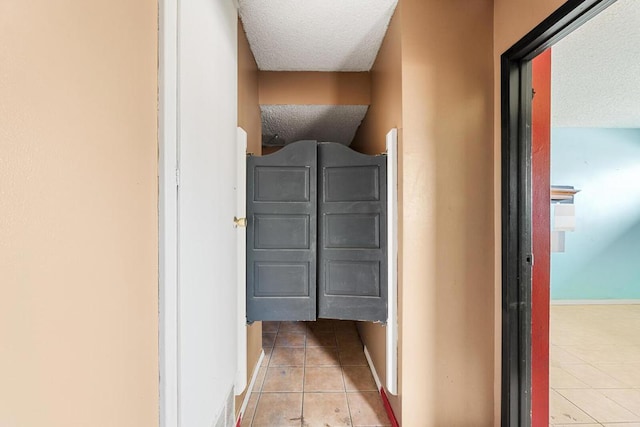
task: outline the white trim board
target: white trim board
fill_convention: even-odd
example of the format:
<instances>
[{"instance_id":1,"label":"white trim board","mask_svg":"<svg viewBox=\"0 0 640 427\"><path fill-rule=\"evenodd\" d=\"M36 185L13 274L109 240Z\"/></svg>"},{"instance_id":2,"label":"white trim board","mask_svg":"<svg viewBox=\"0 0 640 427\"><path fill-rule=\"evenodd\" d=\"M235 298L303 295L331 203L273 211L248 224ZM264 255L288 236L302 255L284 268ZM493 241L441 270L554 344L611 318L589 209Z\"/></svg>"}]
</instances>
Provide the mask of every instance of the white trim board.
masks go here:
<instances>
[{"instance_id":1,"label":"white trim board","mask_svg":"<svg viewBox=\"0 0 640 427\"><path fill-rule=\"evenodd\" d=\"M256 381L257 380L257 376L262 365L263 360L265 356L264 350L262 350L257 362L253 370L253 374L250 383L246 389L246 393L237 418L236 419L236 425L244 414L245 411Z\"/></svg>"},{"instance_id":2,"label":"white trim board","mask_svg":"<svg viewBox=\"0 0 640 427\"><path fill-rule=\"evenodd\" d=\"M398 328L397 299L398 229L398 153L397 149L398 141L398 131L394 127L386 136L387 162L387 211L388 279L388 315L386 329L386 387L388 392L393 395L398 395Z\"/></svg>"},{"instance_id":3,"label":"white trim board","mask_svg":"<svg viewBox=\"0 0 640 427\"><path fill-rule=\"evenodd\" d=\"M378 392L382 387L382 386L381 382L374 365L367 347L365 345L364 348L364 353L375 382L377 387Z\"/></svg>"},{"instance_id":4,"label":"white trim board","mask_svg":"<svg viewBox=\"0 0 640 427\"><path fill-rule=\"evenodd\" d=\"M595 300L551 300L549 305L633 305L640 304L640 299L601 299Z\"/></svg>"},{"instance_id":5,"label":"white trim board","mask_svg":"<svg viewBox=\"0 0 640 427\"><path fill-rule=\"evenodd\" d=\"M178 190L177 186L178 166L178 6L177 0L159 0L159 11L158 52L159 56L158 79L158 148L159 152L158 167L158 179L159 251L158 255L159 269L159 375L159 415L160 427L179 427L179 349L178 270Z\"/></svg>"},{"instance_id":6,"label":"white trim board","mask_svg":"<svg viewBox=\"0 0 640 427\"><path fill-rule=\"evenodd\" d=\"M236 374L235 387L235 395L238 396L243 392L247 383L247 336L246 313L246 226L240 226L236 224L237 246L237 284L238 288L237 297L237 337L238 369ZM237 164L236 187L236 218L242 219L246 217L246 169L247 134L245 130L238 126L237 133L236 160Z\"/></svg>"}]
</instances>

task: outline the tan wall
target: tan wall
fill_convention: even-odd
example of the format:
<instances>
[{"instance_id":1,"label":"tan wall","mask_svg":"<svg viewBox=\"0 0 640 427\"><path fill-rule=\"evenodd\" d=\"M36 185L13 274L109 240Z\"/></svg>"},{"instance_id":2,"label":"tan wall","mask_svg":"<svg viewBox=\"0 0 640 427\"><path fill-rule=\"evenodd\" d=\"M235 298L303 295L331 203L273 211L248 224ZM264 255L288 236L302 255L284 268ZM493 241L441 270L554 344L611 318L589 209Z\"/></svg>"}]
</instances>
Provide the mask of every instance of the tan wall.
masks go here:
<instances>
[{"instance_id":1,"label":"tan wall","mask_svg":"<svg viewBox=\"0 0 640 427\"><path fill-rule=\"evenodd\" d=\"M259 104L285 105L290 104L297 105L368 105L370 101L370 74L366 72L294 72L260 71L259 76Z\"/></svg>"},{"instance_id":2,"label":"tan wall","mask_svg":"<svg viewBox=\"0 0 640 427\"><path fill-rule=\"evenodd\" d=\"M500 95L500 56L513 45L563 4L566 0L494 0L494 56L493 60L494 68L494 168L494 245L496 249L494 253L495 277L494 299L495 315L495 363L494 398L497 403L495 407L495 418L499 421L500 408L501 356L501 303L502 299L501 288L501 222L501 170Z\"/></svg>"},{"instance_id":3,"label":"tan wall","mask_svg":"<svg viewBox=\"0 0 640 427\"><path fill-rule=\"evenodd\" d=\"M258 69L254 58L249 46L244 29L240 20L238 20L238 126L243 128L247 133L247 152L251 153L260 154L261 150L261 117L258 102ZM262 322L255 322L247 328L247 386L252 378L254 369L262 351ZM237 417L246 393L236 397L235 405Z\"/></svg>"},{"instance_id":4,"label":"tan wall","mask_svg":"<svg viewBox=\"0 0 640 427\"><path fill-rule=\"evenodd\" d=\"M158 349L157 88L157 2L117 0L104 2L34 0L27 2L1 2L0 7L0 192L0 343L0 423L4 426L158 426Z\"/></svg>"},{"instance_id":5,"label":"tan wall","mask_svg":"<svg viewBox=\"0 0 640 427\"><path fill-rule=\"evenodd\" d=\"M492 40L493 2L489 0L456 0L446 1L402 0L403 144L402 148L403 222L402 383L402 416L404 425L455 426L488 426L494 424L494 333L493 128L493 77Z\"/></svg>"},{"instance_id":6,"label":"tan wall","mask_svg":"<svg viewBox=\"0 0 640 427\"><path fill-rule=\"evenodd\" d=\"M354 150L368 154L377 154L386 151L386 134L394 127L399 129L400 138L399 145L402 146L401 136L402 132L402 85L400 17L401 13L399 4L396 10L371 71L371 103L366 116L356 134L351 146ZM361 322L359 326L360 335L369 352L382 384L386 384L386 328L380 325L366 322ZM396 417L401 423L401 392L397 397L387 393ZM399 294L402 294L402 281L399 279ZM401 339L401 327L398 333ZM401 351L402 341L399 345Z\"/></svg>"},{"instance_id":7,"label":"tan wall","mask_svg":"<svg viewBox=\"0 0 640 427\"><path fill-rule=\"evenodd\" d=\"M241 21L238 18L238 126L242 127L247 133L247 151L253 153L259 154L262 142L261 131L261 116L258 99L259 95L259 73L257 65L250 47Z\"/></svg>"},{"instance_id":8,"label":"tan wall","mask_svg":"<svg viewBox=\"0 0 640 427\"><path fill-rule=\"evenodd\" d=\"M371 104L364 119L355 136L351 146L354 150L369 154L377 154L386 151L386 134L394 127L400 128L402 120L402 86L401 61L400 5L398 6L390 24L382 44L370 73L370 82Z\"/></svg>"},{"instance_id":9,"label":"tan wall","mask_svg":"<svg viewBox=\"0 0 640 427\"><path fill-rule=\"evenodd\" d=\"M393 409L403 425L489 426L494 424L494 311L493 153L493 125L492 2L488 0L437 2L401 0L372 72L372 105L354 141L354 148L367 153L384 151L384 135L392 125L400 126L400 287L400 398L392 398ZM384 377L384 327L361 323L360 331L378 372Z\"/></svg>"}]
</instances>

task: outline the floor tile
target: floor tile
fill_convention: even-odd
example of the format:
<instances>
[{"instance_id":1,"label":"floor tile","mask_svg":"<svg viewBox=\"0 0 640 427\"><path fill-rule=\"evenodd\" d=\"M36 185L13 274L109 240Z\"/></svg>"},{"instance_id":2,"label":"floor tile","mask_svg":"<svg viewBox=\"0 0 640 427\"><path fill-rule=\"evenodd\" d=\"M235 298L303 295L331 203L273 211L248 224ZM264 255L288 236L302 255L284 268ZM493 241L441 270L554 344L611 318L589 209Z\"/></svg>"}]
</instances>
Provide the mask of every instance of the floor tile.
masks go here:
<instances>
[{"instance_id":1,"label":"floor tile","mask_svg":"<svg viewBox=\"0 0 640 427\"><path fill-rule=\"evenodd\" d=\"M589 386L568 372L564 369L560 367L554 366L549 366L549 375L550 387L555 389L562 388L588 388Z\"/></svg>"},{"instance_id":2,"label":"floor tile","mask_svg":"<svg viewBox=\"0 0 640 427\"><path fill-rule=\"evenodd\" d=\"M345 391L345 387L341 367L320 367L308 366L305 368L304 379L304 392L328 392Z\"/></svg>"},{"instance_id":3,"label":"floor tile","mask_svg":"<svg viewBox=\"0 0 640 427\"><path fill-rule=\"evenodd\" d=\"M593 365L587 364L577 364L573 365L566 365L561 368L570 374L587 385L588 386L582 388L625 388L627 385L607 374Z\"/></svg>"},{"instance_id":4,"label":"floor tile","mask_svg":"<svg viewBox=\"0 0 640 427\"><path fill-rule=\"evenodd\" d=\"M556 391L561 395L578 407L598 422L636 422L640 421L640 417L627 410L598 391L594 389L565 389Z\"/></svg>"},{"instance_id":5,"label":"floor tile","mask_svg":"<svg viewBox=\"0 0 640 427\"><path fill-rule=\"evenodd\" d=\"M339 348L340 363L344 366L366 366L368 365L363 349L361 345L356 346L344 347Z\"/></svg>"},{"instance_id":6,"label":"floor tile","mask_svg":"<svg viewBox=\"0 0 640 427\"><path fill-rule=\"evenodd\" d=\"M294 333L288 333L278 332L275 342L275 347L305 347L305 338L306 338L304 334Z\"/></svg>"},{"instance_id":7,"label":"floor tile","mask_svg":"<svg viewBox=\"0 0 640 427\"><path fill-rule=\"evenodd\" d=\"M303 404L303 426L308 427L326 427L351 426L352 424L346 397L345 393L304 393Z\"/></svg>"},{"instance_id":8,"label":"floor tile","mask_svg":"<svg viewBox=\"0 0 640 427\"><path fill-rule=\"evenodd\" d=\"M367 392L353 393L347 393L347 397L352 420L354 426L391 426L390 422L387 416L379 392Z\"/></svg>"},{"instance_id":9,"label":"floor tile","mask_svg":"<svg viewBox=\"0 0 640 427\"><path fill-rule=\"evenodd\" d=\"M640 389L601 389L597 390L607 397L631 412L640 417Z\"/></svg>"},{"instance_id":10,"label":"floor tile","mask_svg":"<svg viewBox=\"0 0 640 427\"><path fill-rule=\"evenodd\" d=\"M344 332L355 332L357 335L357 326L355 322L354 321L340 320L335 320L337 321L333 321L334 325L334 330Z\"/></svg>"},{"instance_id":11,"label":"floor tile","mask_svg":"<svg viewBox=\"0 0 640 427\"><path fill-rule=\"evenodd\" d=\"M332 347L336 347L337 344L335 334L333 331L309 331L307 335L307 341L306 345L309 347L326 346Z\"/></svg>"},{"instance_id":12,"label":"floor tile","mask_svg":"<svg viewBox=\"0 0 640 427\"><path fill-rule=\"evenodd\" d=\"M377 387L369 366L343 366L343 371L345 386L347 391L377 391Z\"/></svg>"},{"instance_id":13,"label":"floor tile","mask_svg":"<svg viewBox=\"0 0 640 427\"><path fill-rule=\"evenodd\" d=\"M580 344L582 345L563 346L564 349L573 355L591 364L614 363L630 363L637 362L640 354L640 346L626 345L596 345Z\"/></svg>"},{"instance_id":14,"label":"floor tile","mask_svg":"<svg viewBox=\"0 0 640 427\"><path fill-rule=\"evenodd\" d=\"M312 331L325 332L334 332L334 325L332 321L325 319L318 319L320 320L309 322L305 322L308 330Z\"/></svg>"},{"instance_id":15,"label":"floor tile","mask_svg":"<svg viewBox=\"0 0 640 427\"><path fill-rule=\"evenodd\" d=\"M603 423L602 426L607 427L640 427L640 423Z\"/></svg>"},{"instance_id":16,"label":"floor tile","mask_svg":"<svg viewBox=\"0 0 640 427\"><path fill-rule=\"evenodd\" d=\"M335 333L338 346L341 347L349 347L358 345L362 345L361 340L357 332L347 332L337 331Z\"/></svg>"},{"instance_id":17,"label":"floor tile","mask_svg":"<svg viewBox=\"0 0 640 427\"><path fill-rule=\"evenodd\" d=\"M305 357L305 347L274 347L271 357L269 367L277 366L303 366Z\"/></svg>"},{"instance_id":18,"label":"floor tile","mask_svg":"<svg viewBox=\"0 0 640 427\"><path fill-rule=\"evenodd\" d=\"M276 333L267 333L263 332L262 337L262 345L263 349L268 349L273 348L276 337Z\"/></svg>"},{"instance_id":19,"label":"floor tile","mask_svg":"<svg viewBox=\"0 0 640 427\"><path fill-rule=\"evenodd\" d=\"M640 387L640 363L627 363L623 364L597 364L596 367L616 379L628 386L635 387ZM638 358L640 361L640 352Z\"/></svg>"},{"instance_id":20,"label":"floor tile","mask_svg":"<svg viewBox=\"0 0 640 427\"><path fill-rule=\"evenodd\" d=\"M270 359L272 353L272 349L267 349L269 350L264 350L264 358L263 358L261 366L263 366L265 367L269 365Z\"/></svg>"},{"instance_id":21,"label":"floor tile","mask_svg":"<svg viewBox=\"0 0 640 427\"><path fill-rule=\"evenodd\" d=\"M247 406L241 420L241 427L251 427L257 404L260 393L251 393Z\"/></svg>"},{"instance_id":22,"label":"floor tile","mask_svg":"<svg viewBox=\"0 0 640 427\"><path fill-rule=\"evenodd\" d=\"M364 354L363 347L355 322L323 319L312 322L263 322L263 344L265 356L254 384L254 392L250 397L241 425L245 427L313 426L326 427L348 426L369 427L390 425L374 380Z\"/></svg>"},{"instance_id":23,"label":"floor tile","mask_svg":"<svg viewBox=\"0 0 640 427\"><path fill-rule=\"evenodd\" d=\"M587 424L581 423L579 424L550 424L551 426L556 427L601 427L602 425L598 423L589 423ZM618 426L623 427L627 426L626 425L622 425L622 426L618 424Z\"/></svg>"},{"instance_id":24,"label":"floor tile","mask_svg":"<svg viewBox=\"0 0 640 427\"><path fill-rule=\"evenodd\" d=\"M253 422L253 427L271 427L300 426L302 417L302 393L262 393L258 402Z\"/></svg>"},{"instance_id":25,"label":"floor tile","mask_svg":"<svg viewBox=\"0 0 640 427\"><path fill-rule=\"evenodd\" d=\"M558 345L550 345L550 366L562 366L568 364L583 364L586 362L571 354Z\"/></svg>"},{"instance_id":26,"label":"floor tile","mask_svg":"<svg viewBox=\"0 0 640 427\"><path fill-rule=\"evenodd\" d=\"M262 324L262 332L265 333L275 333L278 331L279 323L281 322L267 321L263 321Z\"/></svg>"},{"instance_id":27,"label":"floor tile","mask_svg":"<svg viewBox=\"0 0 640 427\"><path fill-rule=\"evenodd\" d=\"M261 366L259 369L258 373L256 376L256 380L254 384L253 391L256 392L260 392L262 389L267 370L267 366Z\"/></svg>"},{"instance_id":28,"label":"floor tile","mask_svg":"<svg viewBox=\"0 0 640 427\"><path fill-rule=\"evenodd\" d=\"M297 333L306 334L307 330L306 326L304 322L298 322L284 321L280 322L279 333Z\"/></svg>"},{"instance_id":29,"label":"floor tile","mask_svg":"<svg viewBox=\"0 0 640 427\"><path fill-rule=\"evenodd\" d=\"M303 381L304 369L300 367L269 367L267 371L262 389L263 394L266 392L302 392L303 388Z\"/></svg>"},{"instance_id":30,"label":"floor tile","mask_svg":"<svg viewBox=\"0 0 640 427\"><path fill-rule=\"evenodd\" d=\"M588 415L554 390L550 390L549 409L550 418L549 422L553 425L558 424L578 424L593 423L596 421Z\"/></svg>"},{"instance_id":31,"label":"floor tile","mask_svg":"<svg viewBox=\"0 0 640 427\"><path fill-rule=\"evenodd\" d=\"M338 357L338 353L336 347L307 347L306 352L306 357L305 362L307 366L340 366L340 361Z\"/></svg>"}]
</instances>

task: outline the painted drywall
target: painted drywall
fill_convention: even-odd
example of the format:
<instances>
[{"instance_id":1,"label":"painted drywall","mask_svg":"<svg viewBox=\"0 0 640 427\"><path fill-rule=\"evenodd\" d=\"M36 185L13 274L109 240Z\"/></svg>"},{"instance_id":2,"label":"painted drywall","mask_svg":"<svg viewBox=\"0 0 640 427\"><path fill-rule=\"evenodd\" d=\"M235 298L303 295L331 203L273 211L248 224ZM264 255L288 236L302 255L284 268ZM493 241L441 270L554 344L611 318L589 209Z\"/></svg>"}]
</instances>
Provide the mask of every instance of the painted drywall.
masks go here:
<instances>
[{"instance_id":1,"label":"painted drywall","mask_svg":"<svg viewBox=\"0 0 640 427\"><path fill-rule=\"evenodd\" d=\"M238 126L243 128L247 133L247 152L251 153L260 154L261 150L261 122L258 101L258 69L254 58L249 46L241 21L238 21ZM262 351L262 322L255 322L247 328L247 385L252 377L254 369ZM246 394L246 391L235 398L235 412L236 418Z\"/></svg>"},{"instance_id":2,"label":"painted drywall","mask_svg":"<svg viewBox=\"0 0 640 427\"><path fill-rule=\"evenodd\" d=\"M34 0L27 2L0 2L0 212L0 383L0 423L4 426L115 426L158 426L158 327L157 40L157 2L116 0L104 2Z\"/></svg>"},{"instance_id":3,"label":"painted drywall","mask_svg":"<svg viewBox=\"0 0 640 427\"><path fill-rule=\"evenodd\" d=\"M260 71L258 85L262 122L262 134L265 141L273 140L277 136L280 143L288 144L300 140L312 140L336 142L349 146L367 110L370 99L370 74L365 72L356 73L346 72L270 72Z\"/></svg>"},{"instance_id":4,"label":"painted drywall","mask_svg":"<svg viewBox=\"0 0 640 427\"><path fill-rule=\"evenodd\" d=\"M372 74L372 94L371 115L366 117L354 141L354 148L372 153L384 151L384 136L390 127L399 126L401 130L400 207L400 397L391 401L403 425L492 425L494 421L494 350L493 271L492 132L493 95L492 66L492 1L427 2L407 0L400 1ZM360 324L360 331L378 371L384 372L384 328L378 325ZM399 31L393 34L396 19Z\"/></svg>"},{"instance_id":5,"label":"painted drywall","mask_svg":"<svg viewBox=\"0 0 640 427\"><path fill-rule=\"evenodd\" d=\"M259 106L259 75L256 63L248 43L244 29L240 20L238 20L238 116L238 126L242 127L247 133L247 151L251 153L260 153L261 142L261 118Z\"/></svg>"},{"instance_id":6,"label":"painted drywall","mask_svg":"<svg viewBox=\"0 0 640 427\"><path fill-rule=\"evenodd\" d=\"M501 398L501 349L502 323L501 310L502 305L501 258L501 147L500 117L500 56L513 45L563 4L566 0L494 0L493 35L494 112L493 119L494 128L493 163L493 242L492 246L494 271L494 300L493 304L494 320L494 425L500 425Z\"/></svg>"},{"instance_id":7,"label":"painted drywall","mask_svg":"<svg viewBox=\"0 0 640 427\"><path fill-rule=\"evenodd\" d=\"M370 105L370 97L371 74L367 72L285 72L259 71L259 103L271 105L289 105L293 104L306 105Z\"/></svg>"},{"instance_id":8,"label":"painted drywall","mask_svg":"<svg viewBox=\"0 0 640 427\"><path fill-rule=\"evenodd\" d=\"M551 295L554 300L625 299L640 299L640 186L640 129L564 128L554 128L552 134L552 160L551 175L553 184L572 185L581 191L575 196L576 218L576 231L566 233L566 252L552 254L551 280Z\"/></svg>"},{"instance_id":9,"label":"painted drywall","mask_svg":"<svg viewBox=\"0 0 640 427\"><path fill-rule=\"evenodd\" d=\"M402 362L402 416L404 425L488 426L493 423L494 413L493 388L494 286L493 253L492 120L493 107L492 26L493 2L488 0L433 2L407 0L402 3L402 112L403 116L402 157L402 295L402 335L403 347Z\"/></svg>"},{"instance_id":10,"label":"painted drywall","mask_svg":"<svg viewBox=\"0 0 640 427\"><path fill-rule=\"evenodd\" d=\"M237 85L237 11L232 1L191 0L179 3L179 103L180 119L178 132L180 177L179 198L179 324L180 347L179 362L180 387L179 392L180 426L233 425L233 390L237 365L236 329L237 309L236 235L233 220L236 205L235 180L236 175Z\"/></svg>"},{"instance_id":11,"label":"painted drywall","mask_svg":"<svg viewBox=\"0 0 640 427\"><path fill-rule=\"evenodd\" d=\"M399 128L399 144L401 148L402 108L401 41L400 35L401 7L399 4L391 21L375 62L371 70L371 104L365 117L351 145L354 150L368 154L378 154L385 151L385 135L393 128ZM358 327L361 338L368 350L375 368L383 385L386 384L386 331L384 326L368 322L360 322ZM399 422L402 423L401 394L402 396L401 378L399 374L399 392L397 396L387 393L390 403ZM402 354L401 323L399 329L399 353ZM401 296L401 282L400 279L398 292ZM399 372L403 371L399 359Z\"/></svg>"}]
</instances>

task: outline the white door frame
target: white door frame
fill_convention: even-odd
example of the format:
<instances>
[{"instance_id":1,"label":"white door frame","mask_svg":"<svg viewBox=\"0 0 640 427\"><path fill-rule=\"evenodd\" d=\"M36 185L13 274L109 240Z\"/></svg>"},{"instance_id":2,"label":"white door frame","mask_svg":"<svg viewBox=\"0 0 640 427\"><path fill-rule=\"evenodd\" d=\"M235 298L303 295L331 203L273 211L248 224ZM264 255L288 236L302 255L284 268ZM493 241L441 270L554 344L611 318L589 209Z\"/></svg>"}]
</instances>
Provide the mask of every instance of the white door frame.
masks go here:
<instances>
[{"instance_id":1,"label":"white door frame","mask_svg":"<svg viewBox=\"0 0 640 427\"><path fill-rule=\"evenodd\" d=\"M159 409L160 427L178 427L179 403L178 399L179 383L178 368L179 364L178 325L179 314L178 309L179 294L178 279L178 181L179 177L178 158L178 125L179 121L178 102L178 0L159 0L158 5L159 20L158 43L159 66L158 71L158 146L159 157L158 161L159 237L159 287L158 291L159 303Z\"/></svg>"}]
</instances>

